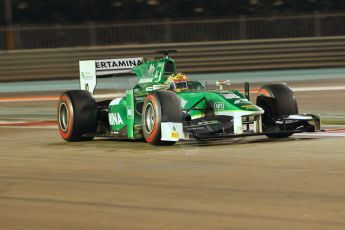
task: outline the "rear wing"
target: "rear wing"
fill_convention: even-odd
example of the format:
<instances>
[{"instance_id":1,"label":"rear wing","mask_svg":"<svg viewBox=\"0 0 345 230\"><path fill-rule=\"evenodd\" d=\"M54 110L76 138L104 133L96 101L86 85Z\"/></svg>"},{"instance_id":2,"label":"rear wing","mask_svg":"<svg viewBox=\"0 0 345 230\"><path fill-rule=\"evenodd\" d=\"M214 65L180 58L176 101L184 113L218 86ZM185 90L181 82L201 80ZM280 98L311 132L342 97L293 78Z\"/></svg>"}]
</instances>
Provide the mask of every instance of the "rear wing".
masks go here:
<instances>
[{"instance_id":1,"label":"rear wing","mask_svg":"<svg viewBox=\"0 0 345 230\"><path fill-rule=\"evenodd\" d=\"M143 57L139 57L137 58L133 58L113 59L95 60L91 60L79 61L80 85L81 90L86 90L93 94L97 83L97 77L106 77L110 75L118 74L123 73L132 73L132 68L143 63Z\"/></svg>"}]
</instances>

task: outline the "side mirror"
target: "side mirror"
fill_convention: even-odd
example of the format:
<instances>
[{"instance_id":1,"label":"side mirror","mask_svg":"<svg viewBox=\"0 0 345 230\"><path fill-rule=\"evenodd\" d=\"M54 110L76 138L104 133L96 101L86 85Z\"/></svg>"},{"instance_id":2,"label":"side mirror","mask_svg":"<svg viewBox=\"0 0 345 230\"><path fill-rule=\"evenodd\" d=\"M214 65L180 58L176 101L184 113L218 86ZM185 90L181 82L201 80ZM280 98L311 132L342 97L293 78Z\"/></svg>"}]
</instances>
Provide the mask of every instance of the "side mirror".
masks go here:
<instances>
[{"instance_id":1,"label":"side mirror","mask_svg":"<svg viewBox=\"0 0 345 230\"><path fill-rule=\"evenodd\" d=\"M216 86L219 86L219 90L222 91L224 90L224 87L225 85L230 86L231 85L230 80L217 80L216 82Z\"/></svg>"}]
</instances>

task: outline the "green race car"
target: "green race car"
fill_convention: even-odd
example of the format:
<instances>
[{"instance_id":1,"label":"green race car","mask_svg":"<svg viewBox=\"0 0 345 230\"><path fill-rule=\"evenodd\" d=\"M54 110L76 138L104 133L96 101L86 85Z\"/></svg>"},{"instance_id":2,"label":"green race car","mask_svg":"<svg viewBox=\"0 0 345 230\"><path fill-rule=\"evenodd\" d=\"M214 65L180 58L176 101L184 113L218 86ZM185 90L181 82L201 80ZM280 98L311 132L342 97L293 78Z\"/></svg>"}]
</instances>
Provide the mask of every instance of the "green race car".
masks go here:
<instances>
[{"instance_id":1,"label":"green race car","mask_svg":"<svg viewBox=\"0 0 345 230\"><path fill-rule=\"evenodd\" d=\"M271 138L284 138L298 132L312 131L312 132L320 130L320 120L318 116L308 114L299 115L296 99L291 89L285 84L274 84L262 86L258 93L255 104L249 100L249 86L246 82L245 95L235 90L225 90L230 81L217 81L218 89L210 90L200 81L189 81L187 76L176 71L176 62L167 54L174 51L158 51L164 56L158 59L146 60L142 58L132 58L101 60L80 61L80 84L81 90L73 90L65 92L60 96L58 107L58 117L59 131L63 139L67 141L80 141L91 140L95 137L108 137L133 140L142 139L153 145L171 145L180 140L187 140L192 137L198 139L205 139L259 135L265 135ZM139 80L133 89L128 89L123 97L97 102L93 95L97 81L97 77L112 76L121 73L134 73Z\"/></svg>"}]
</instances>

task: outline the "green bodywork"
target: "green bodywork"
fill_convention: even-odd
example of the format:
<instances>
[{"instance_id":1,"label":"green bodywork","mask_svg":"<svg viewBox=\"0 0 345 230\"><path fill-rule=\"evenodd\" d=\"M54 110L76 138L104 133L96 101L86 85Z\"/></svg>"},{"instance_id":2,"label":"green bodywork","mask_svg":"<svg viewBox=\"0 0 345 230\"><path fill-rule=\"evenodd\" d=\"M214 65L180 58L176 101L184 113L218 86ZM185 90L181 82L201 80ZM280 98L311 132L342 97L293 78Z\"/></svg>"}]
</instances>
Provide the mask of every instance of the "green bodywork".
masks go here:
<instances>
[{"instance_id":1,"label":"green bodywork","mask_svg":"<svg viewBox=\"0 0 345 230\"><path fill-rule=\"evenodd\" d=\"M126 91L126 95L120 99L115 99L109 106L109 121L112 134L117 134L121 137L131 139L138 139L142 138L142 124L141 111L144 99L150 93L156 90L167 89L171 86L165 84L169 75L176 72L176 65L173 59L167 57L159 60L146 61L142 64L135 67L132 70L138 78L138 83L134 88ZM207 108L212 107L215 113L229 112L230 111L234 113L244 111L261 111L263 110L248 100L239 92L235 90L226 90L222 91L216 90L207 90L201 83L197 82L190 82L191 89L189 90L176 93L183 109L193 119L209 116L206 114Z\"/></svg>"}]
</instances>

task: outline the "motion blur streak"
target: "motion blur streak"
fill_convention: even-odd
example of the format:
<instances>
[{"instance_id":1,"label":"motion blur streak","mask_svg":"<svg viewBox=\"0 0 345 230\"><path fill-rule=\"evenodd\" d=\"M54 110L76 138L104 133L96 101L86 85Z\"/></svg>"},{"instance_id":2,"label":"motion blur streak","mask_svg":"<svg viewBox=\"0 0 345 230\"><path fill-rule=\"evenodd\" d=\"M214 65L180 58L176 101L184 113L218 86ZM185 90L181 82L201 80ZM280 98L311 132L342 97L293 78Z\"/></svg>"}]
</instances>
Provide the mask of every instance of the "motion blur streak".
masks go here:
<instances>
[{"instance_id":1,"label":"motion blur streak","mask_svg":"<svg viewBox=\"0 0 345 230\"><path fill-rule=\"evenodd\" d=\"M29 96L27 97L16 97L4 98L0 98L0 103L3 102L26 102L45 101L56 101L60 98L57 96ZM123 94L118 93L116 94L105 94L95 95L93 96L97 99L104 98L113 98L123 96Z\"/></svg>"}]
</instances>

